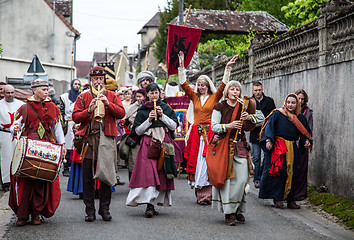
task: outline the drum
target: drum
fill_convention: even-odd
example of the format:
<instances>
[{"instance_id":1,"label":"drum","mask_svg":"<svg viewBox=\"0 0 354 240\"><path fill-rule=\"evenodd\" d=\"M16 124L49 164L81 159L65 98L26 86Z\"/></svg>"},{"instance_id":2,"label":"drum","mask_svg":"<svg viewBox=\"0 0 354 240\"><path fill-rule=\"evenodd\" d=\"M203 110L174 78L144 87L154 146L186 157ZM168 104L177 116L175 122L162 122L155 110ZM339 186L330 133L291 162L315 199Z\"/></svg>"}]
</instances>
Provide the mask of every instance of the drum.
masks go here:
<instances>
[{"instance_id":1,"label":"drum","mask_svg":"<svg viewBox=\"0 0 354 240\"><path fill-rule=\"evenodd\" d=\"M22 177L30 177L36 179L52 182L55 182L58 176L60 168L60 165L64 156L64 149L62 145L57 144L46 141L30 139L26 137L21 137L18 142L18 145L15 149L12 161L11 168L11 174L15 176Z\"/></svg>"}]
</instances>

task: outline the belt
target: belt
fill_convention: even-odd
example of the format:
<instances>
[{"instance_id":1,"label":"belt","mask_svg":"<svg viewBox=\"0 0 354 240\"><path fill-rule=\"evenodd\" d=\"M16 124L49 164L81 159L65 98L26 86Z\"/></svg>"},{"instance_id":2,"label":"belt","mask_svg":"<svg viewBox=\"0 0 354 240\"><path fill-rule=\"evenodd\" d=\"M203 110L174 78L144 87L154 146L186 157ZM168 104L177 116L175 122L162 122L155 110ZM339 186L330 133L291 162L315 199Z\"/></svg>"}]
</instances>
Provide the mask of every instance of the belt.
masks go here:
<instances>
[{"instance_id":1,"label":"belt","mask_svg":"<svg viewBox=\"0 0 354 240\"><path fill-rule=\"evenodd\" d=\"M94 135L100 132L100 130L91 130L90 133L90 135Z\"/></svg>"},{"instance_id":2,"label":"belt","mask_svg":"<svg viewBox=\"0 0 354 240\"><path fill-rule=\"evenodd\" d=\"M209 123L208 125L198 124L198 130L199 134L201 134L207 132L209 129Z\"/></svg>"}]
</instances>

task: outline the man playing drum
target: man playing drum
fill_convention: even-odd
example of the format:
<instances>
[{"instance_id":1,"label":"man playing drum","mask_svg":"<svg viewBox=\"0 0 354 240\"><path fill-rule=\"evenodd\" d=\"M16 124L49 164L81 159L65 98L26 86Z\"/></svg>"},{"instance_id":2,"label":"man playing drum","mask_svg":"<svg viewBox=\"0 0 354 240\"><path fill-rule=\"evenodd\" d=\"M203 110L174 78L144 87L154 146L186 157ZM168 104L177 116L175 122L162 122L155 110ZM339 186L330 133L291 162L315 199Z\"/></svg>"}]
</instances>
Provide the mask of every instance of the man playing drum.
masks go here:
<instances>
[{"instance_id":1,"label":"man playing drum","mask_svg":"<svg viewBox=\"0 0 354 240\"><path fill-rule=\"evenodd\" d=\"M75 134L77 136L83 136L83 141L81 155L83 162L83 198L86 210L85 222L92 222L96 219L94 198L95 196L94 187L95 183L94 179L99 179L99 198L100 200L98 213L104 221L110 221L112 217L109 212L109 208L111 200L111 187L117 183L116 174L117 158L117 152L115 138L118 134L116 125L117 119L121 119L126 115L121 101L118 94L104 88L105 74L105 69L101 67L97 66L90 70L90 90L80 94L77 99L73 111L72 118L76 123L80 123L80 127Z\"/></svg>"},{"instance_id":2,"label":"man playing drum","mask_svg":"<svg viewBox=\"0 0 354 240\"><path fill-rule=\"evenodd\" d=\"M36 79L31 84L34 95L27 99L27 103L21 106L17 111L15 117L15 121L10 130L16 137L21 130L22 132L21 136L25 136L29 139L41 140L63 144L65 143L64 135L59 118L59 110L56 105L52 102L48 96L48 80ZM53 215L59 204L61 195L59 181L58 177L55 182L52 182L36 179L32 177L16 177L12 175L11 178L9 205L16 214L18 219L16 223L19 227L25 225L29 219L29 215L31 215L31 223L34 225L40 225L42 221L41 215L48 218ZM66 152L65 147L63 152L64 156Z\"/></svg>"}]
</instances>

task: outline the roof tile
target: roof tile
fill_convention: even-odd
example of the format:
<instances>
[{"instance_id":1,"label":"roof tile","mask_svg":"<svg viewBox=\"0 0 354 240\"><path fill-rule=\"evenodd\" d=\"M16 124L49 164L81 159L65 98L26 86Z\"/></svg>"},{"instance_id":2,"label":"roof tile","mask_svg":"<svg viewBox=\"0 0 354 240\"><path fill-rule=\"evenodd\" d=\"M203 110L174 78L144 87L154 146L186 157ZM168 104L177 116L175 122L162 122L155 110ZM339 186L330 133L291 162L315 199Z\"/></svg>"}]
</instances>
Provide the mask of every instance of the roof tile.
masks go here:
<instances>
[{"instance_id":1,"label":"roof tile","mask_svg":"<svg viewBox=\"0 0 354 240\"><path fill-rule=\"evenodd\" d=\"M271 15L266 12L262 11L244 11L214 10L192 9L188 18L186 26L193 27L202 28L204 32L215 33L247 33L251 29L258 32L280 32L280 33L288 31L288 27L284 24ZM173 24L177 24L179 18L177 17L170 22ZM186 9L185 14L186 16L187 11Z\"/></svg>"}]
</instances>

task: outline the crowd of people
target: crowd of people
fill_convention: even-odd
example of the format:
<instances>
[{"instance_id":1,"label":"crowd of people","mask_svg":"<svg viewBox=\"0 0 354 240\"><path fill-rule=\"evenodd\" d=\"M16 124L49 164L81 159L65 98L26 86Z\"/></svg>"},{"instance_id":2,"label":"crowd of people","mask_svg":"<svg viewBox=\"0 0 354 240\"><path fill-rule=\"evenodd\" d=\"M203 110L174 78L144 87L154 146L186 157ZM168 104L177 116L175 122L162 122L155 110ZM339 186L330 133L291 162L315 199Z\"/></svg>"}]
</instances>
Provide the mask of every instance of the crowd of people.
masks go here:
<instances>
[{"instance_id":1,"label":"crowd of people","mask_svg":"<svg viewBox=\"0 0 354 240\"><path fill-rule=\"evenodd\" d=\"M29 141L47 142L60 149L63 160L62 175L68 178L67 190L83 199L86 215L84 221L91 222L96 220L95 198L99 199L98 213L104 221L111 221L112 217L110 210L112 192L116 191L115 186L124 184L118 173L118 168L127 168L130 188L125 205L135 207L141 205L146 205L144 216L150 218L159 215L156 206L171 206L174 187L174 179L181 170L180 163L185 162L189 187L195 190L196 202L201 205L208 205L224 214L226 224L232 226L239 222L245 222L246 197L249 187L249 179L253 174L253 183L261 199L272 199L275 207L284 208L284 201L291 210L301 208L296 202L307 198L307 177L309 153L312 147L313 112L307 105L309 98L304 90L300 89L286 96L283 107L277 109L272 98L264 94L261 81L252 84L252 96L244 96L241 83L230 79L231 68L238 56L233 57L226 65L222 81L217 89L207 75L198 76L195 86L187 81L184 66L184 54L179 52L178 83L171 84L166 96L171 97L181 87L191 101L185 118L189 121L185 152L181 150L174 137L175 131L180 123L175 111L166 103L164 88L156 83L156 76L150 71L141 71L137 77L138 86L120 88L105 81L106 70L99 66L91 68L89 84L83 87L78 79L71 80L70 90L59 97L50 96L49 81L42 79L34 80L31 84L33 95L24 102L14 99L15 91L13 86L0 82L0 110L1 186L4 191L10 191L9 204L17 217L16 226L23 226L30 220L33 225L40 225L44 218L52 217L60 203L59 167L55 170L58 174L51 180L38 178L38 170L34 175L23 170L14 171L12 160L20 149L20 143L25 145ZM32 157L36 154L43 158L49 158L49 153L36 152ZM250 133L248 142L245 131Z\"/></svg>"}]
</instances>

